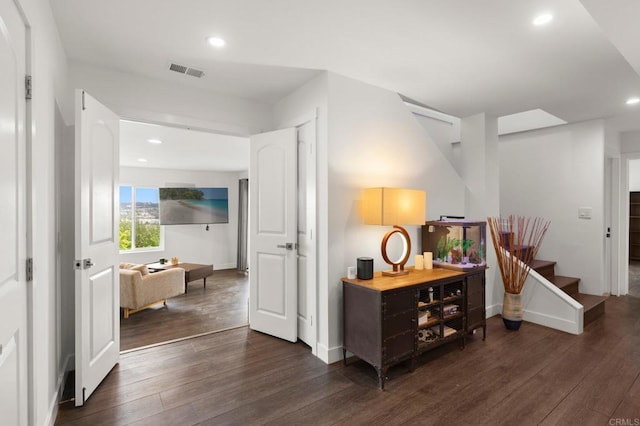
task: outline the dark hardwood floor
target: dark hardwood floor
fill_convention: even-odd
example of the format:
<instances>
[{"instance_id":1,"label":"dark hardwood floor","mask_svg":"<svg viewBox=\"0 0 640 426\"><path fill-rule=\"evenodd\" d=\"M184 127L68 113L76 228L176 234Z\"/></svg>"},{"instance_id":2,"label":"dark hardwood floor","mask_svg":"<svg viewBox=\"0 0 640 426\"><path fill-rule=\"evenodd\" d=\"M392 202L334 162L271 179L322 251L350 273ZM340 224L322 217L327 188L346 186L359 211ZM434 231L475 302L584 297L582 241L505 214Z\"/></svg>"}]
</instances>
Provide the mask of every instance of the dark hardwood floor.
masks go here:
<instances>
[{"instance_id":1,"label":"dark hardwood floor","mask_svg":"<svg viewBox=\"0 0 640 426\"><path fill-rule=\"evenodd\" d=\"M168 299L167 306L161 304L134 314L127 319L121 317L120 340L122 351L213 331L217 331L248 324L248 276L233 269L228 270L216 270L212 276L207 278L207 285L205 289L202 279L189 283L189 293Z\"/></svg>"},{"instance_id":2,"label":"dark hardwood floor","mask_svg":"<svg viewBox=\"0 0 640 426\"><path fill-rule=\"evenodd\" d=\"M590 324L579 337L525 322L519 332L506 331L499 316L488 319L487 341L482 341L481 333L470 337L464 350L454 343L423 355L412 374L402 365L392 368L384 391L378 391L375 369L353 358L346 367L339 363L326 365L311 355L310 349L301 343L293 344L252 331L245 327L171 344L124 354L120 361L83 408L74 409L71 402L60 406L57 425L244 425L261 424L284 425L445 425L449 424L560 425L635 425L640 423L640 298L627 296L608 299L606 314Z\"/></svg>"}]
</instances>

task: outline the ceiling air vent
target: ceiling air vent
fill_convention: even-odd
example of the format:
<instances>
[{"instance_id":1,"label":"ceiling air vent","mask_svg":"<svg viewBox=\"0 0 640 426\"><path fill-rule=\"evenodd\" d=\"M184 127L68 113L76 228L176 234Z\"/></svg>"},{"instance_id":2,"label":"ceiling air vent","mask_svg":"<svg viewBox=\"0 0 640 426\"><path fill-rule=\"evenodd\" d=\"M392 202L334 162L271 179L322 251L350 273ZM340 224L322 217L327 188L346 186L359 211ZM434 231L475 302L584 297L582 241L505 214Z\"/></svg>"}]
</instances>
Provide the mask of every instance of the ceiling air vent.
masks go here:
<instances>
[{"instance_id":1,"label":"ceiling air vent","mask_svg":"<svg viewBox=\"0 0 640 426\"><path fill-rule=\"evenodd\" d=\"M200 78L204 76L204 71L191 67L174 63L170 63L169 70L188 75L193 77Z\"/></svg>"}]
</instances>

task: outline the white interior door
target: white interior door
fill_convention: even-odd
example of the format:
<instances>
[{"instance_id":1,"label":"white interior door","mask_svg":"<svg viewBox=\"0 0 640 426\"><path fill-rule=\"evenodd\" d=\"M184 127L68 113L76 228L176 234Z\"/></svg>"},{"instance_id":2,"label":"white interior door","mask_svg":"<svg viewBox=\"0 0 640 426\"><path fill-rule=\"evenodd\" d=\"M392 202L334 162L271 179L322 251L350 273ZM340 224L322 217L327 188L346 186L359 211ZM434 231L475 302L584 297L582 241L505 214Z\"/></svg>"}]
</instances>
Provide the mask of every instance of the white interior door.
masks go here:
<instances>
[{"instance_id":1,"label":"white interior door","mask_svg":"<svg viewBox=\"0 0 640 426\"><path fill-rule=\"evenodd\" d=\"M297 168L298 180L298 240L298 337L312 348L312 353L316 354L316 264L315 260L316 252L315 220L316 204L315 175L316 171L315 154L315 116L314 119L297 128L298 133L297 140L298 164Z\"/></svg>"},{"instance_id":2,"label":"white interior door","mask_svg":"<svg viewBox=\"0 0 640 426\"><path fill-rule=\"evenodd\" d=\"M0 423L10 425L28 425L27 352L27 287L25 270L26 260L26 213L25 184L26 180L25 93L26 28L13 0L0 0L0 148L2 152L0 159L0 188L2 235L0 239Z\"/></svg>"},{"instance_id":3,"label":"white interior door","mask_svg":"<svg viewBox=\"0 0 640 426\"><path fill-rule=\"evenodd\" d=\"M297 222L296 165L297 161L296 148L296 129L290 128L252 136L250 141L249 196L249 243L250 247L249 266L250 297L249 316L250 329L262 332L293 342L297 340Z\"/></svg>"},{"instance_id":4,"label":"white interior door","mask_svg":"<svg viewBox=\"0 0 640 426\"><path fill-rule=\"evenodd\" d=\"M75 323L76 327L75 345L76 351L75 402L76 406L82 405L118 361L120 348L119 335L119 276L118 261L119 235L118 231L119 209L118 173L119 169L119 118L85 92L78 89L76 93L75 187L76 227Z\"/></svg>"}]
</instances>

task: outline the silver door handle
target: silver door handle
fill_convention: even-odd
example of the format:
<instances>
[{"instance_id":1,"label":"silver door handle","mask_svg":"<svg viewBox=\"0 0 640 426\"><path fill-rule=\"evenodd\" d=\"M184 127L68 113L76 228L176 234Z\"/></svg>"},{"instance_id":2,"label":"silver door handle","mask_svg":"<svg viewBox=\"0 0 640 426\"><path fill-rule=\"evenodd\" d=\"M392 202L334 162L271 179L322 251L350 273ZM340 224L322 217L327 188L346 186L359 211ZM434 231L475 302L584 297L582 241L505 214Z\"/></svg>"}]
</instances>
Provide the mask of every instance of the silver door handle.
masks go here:
<instances>
[{"instance_id":1,"label":"silver door handle","mask_svg":"<svg viewBox=\"0 0 640 426\"><path fill-rule=\"evenodd\" d=\"M84 258L86 259L79 260L75 260L74 263L74 269L79 270L84 269L88 269L94 266L95 264L92 260L91 258Z\"/></svg>"},{"instance_id":2,"label":"silver door handle","mask_svg":"<svg viewBox=\"0 0 640 426\"><path fill-rule=\"evenodd\" d=\"M278 248L284 248L288 250L293 250L294 246L294 244L292 243L287 243L283 245L277 245Z\"/></svg>"}]
</instances>

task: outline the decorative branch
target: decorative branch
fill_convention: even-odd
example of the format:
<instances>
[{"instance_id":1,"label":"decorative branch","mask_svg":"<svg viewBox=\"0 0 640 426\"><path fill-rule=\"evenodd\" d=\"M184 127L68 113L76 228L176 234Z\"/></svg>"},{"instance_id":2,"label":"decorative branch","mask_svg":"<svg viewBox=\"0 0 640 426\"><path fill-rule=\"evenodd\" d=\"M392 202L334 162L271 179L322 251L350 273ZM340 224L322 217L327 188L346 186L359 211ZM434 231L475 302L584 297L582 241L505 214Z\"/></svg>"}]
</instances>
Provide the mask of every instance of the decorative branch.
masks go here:
<instances>
[{"instance_id":1,"label":"decorative branch","mask_svg":"<svg viewBox=\"0 0 640 426\"><path fill-rule=\"evenodd\" d=\"M520 294L530 270L530 265L537 253L550 223L540 218L530 218L510 215L506 219L499 217L487 217L505 291L512 294Z\"/></svg>"}]
</instances>

